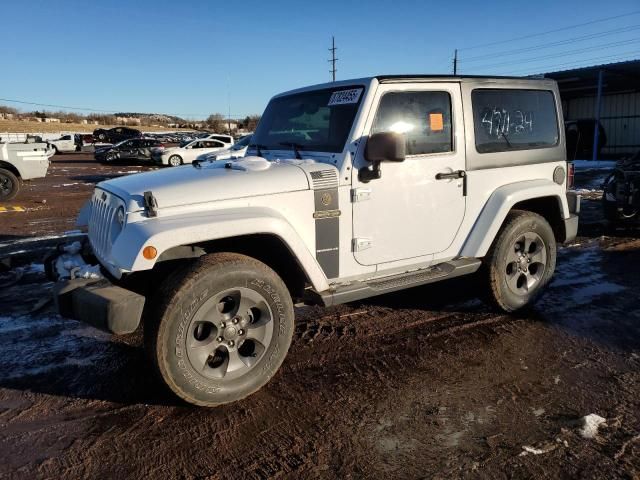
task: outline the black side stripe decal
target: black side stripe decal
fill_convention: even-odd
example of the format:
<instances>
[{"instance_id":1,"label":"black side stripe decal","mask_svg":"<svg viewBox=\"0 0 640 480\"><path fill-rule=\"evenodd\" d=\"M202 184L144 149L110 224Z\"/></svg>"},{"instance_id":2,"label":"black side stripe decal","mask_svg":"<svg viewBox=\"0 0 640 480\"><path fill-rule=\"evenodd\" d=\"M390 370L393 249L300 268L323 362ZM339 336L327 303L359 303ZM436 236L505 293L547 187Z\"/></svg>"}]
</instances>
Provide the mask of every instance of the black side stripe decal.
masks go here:
<instances>
[{"instance_id":1,"label":"black side stripe decal","mask_svg":"<svg viewBox=\"0 0 640 480\"><path fill-rule=\"evenodd\" d=\"M316 258L328 279L339 277L339 218L340 214L337 188L314 190L315 208L314 214L316 233Z\"/></svg>"}]
</instances>

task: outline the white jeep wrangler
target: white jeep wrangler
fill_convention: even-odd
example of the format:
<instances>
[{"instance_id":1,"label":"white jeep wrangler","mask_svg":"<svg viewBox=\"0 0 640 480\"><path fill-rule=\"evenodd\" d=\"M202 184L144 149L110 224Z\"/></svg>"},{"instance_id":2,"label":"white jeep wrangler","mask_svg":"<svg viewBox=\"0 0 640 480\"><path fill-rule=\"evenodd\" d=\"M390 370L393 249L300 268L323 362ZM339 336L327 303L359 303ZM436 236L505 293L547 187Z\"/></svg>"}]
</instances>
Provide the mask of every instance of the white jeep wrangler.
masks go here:
<instances>
[{"instance_id":1,"label":"white jeep wrangler","mask_svg":"<svg viewBox=\"0 0 640 480\"><path fill-rule=\"evenodd\" d=\"M294 330L294 304L301 302L334 305L481 271L493 302L508 313L533 303L549 282L555 269L557 244L574 239L578 227L579 196L567 191L567 166L561 105L556 83L549 80L436 76L379 76L308 87L278 95L267 106L245 158L227 162L202 162L177 168L128 176L100 183L78 219L89 227L84 259L98 259L104 278L100 280L70 279L59 281L56 296L61 313L117 334L135 331L143 318L145 342L154 367L169 388L187 402L208 407L241 399L265 385L284 361Z\"/></svg>"}]
</instances>

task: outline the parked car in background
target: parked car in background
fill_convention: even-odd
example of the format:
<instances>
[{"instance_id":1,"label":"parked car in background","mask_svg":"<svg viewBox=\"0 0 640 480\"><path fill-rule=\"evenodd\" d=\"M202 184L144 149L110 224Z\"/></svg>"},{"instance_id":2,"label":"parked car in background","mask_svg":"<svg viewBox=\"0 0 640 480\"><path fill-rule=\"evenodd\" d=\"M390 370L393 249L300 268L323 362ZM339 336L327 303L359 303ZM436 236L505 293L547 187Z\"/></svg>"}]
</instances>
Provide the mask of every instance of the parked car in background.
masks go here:
<instances>
[{"instance_id":1,"label":"parked car in background","mask_svg":"<svg viewBox=\"0 0 640 480\"><path fill-rule=\"evenodd\" d=\"M228 148L215 152L202 155L198 157L198 160L208 161L225 160L245 157L247 149L251 141L252 135L247 135L240 138L235 144Z\"/></svg>"},{"instance_id":2,"label":"parked car in background","mask_svg":"<svg viewBox=\"0 0 640 480\"><path fill-rule=\"evenodd\" d=\"M112 162L116 160L122 159L150 161L152 157L152 152L157 149L164 150L164 144L153 138L135 138L122 141L114 145L97 148L94 154L95 160L101 162Z\"/></svg>"},{"instance_id":3,"label":"parked car in background","mask_svg":"<svg viewBox=\"0 0 640 480\"><path fill-rule=\"evenodd\" d=\"M76 139L74 134L63 134L60 138L53 140L49 140L48 142L54 149L55 153L68 152L72 152L77 150Z\"/></svg>"},{"instance_id":4,"label":"parked car in background","mask_svg":"<svg viewBox=\"0 0 640 480\"><path fill-rule=\"evenodd\" d=\"M225 149L228 145L218 140L197 139L182 146L153 151L153 158L154 162L162 165L177 166L187 163L191 163L199 157L204 154L216 152Z\"/></svg>"},{"instance_id":5,"label":"parked car in background","mask_svg":"<svg viewBox=\"0 0 640 480\"><path fill-rule=\"evenodd\" d=\"M217 134L213 133L213 134L206 133L198 136L196 139L201 140L214 140L222 142L227 148L231 146L235 143L234 139L231 135L221 134ZM182 147L194 139L190 140L185 140L180 143Z\"/></svg>"},{"instance_id":6,"label":"parked car in background","mask_svg":"<svg viewBox=\"0 0 640 480\"><path fill-rule=\"evenodd\" d=\"M98 141L105 143L116 143L126 139L140 137L142 136L142 132L139 130L127 127L116 127L111 129L98 129L94 130L93 135Z\"/></svg>"},{"instance_id":7,"label":"parked car in background","mask_svg":"<svg viewBox=\"0 0 640 480\"><path fill-rule=\"evenodd\" d=\"M26 180L45 177L50 164L50 158L52 150L48 144L31 138L24 142L14 143L0 143L0 201L11 201L18 193L23 181Z\"/></svg>"}]
</instances>

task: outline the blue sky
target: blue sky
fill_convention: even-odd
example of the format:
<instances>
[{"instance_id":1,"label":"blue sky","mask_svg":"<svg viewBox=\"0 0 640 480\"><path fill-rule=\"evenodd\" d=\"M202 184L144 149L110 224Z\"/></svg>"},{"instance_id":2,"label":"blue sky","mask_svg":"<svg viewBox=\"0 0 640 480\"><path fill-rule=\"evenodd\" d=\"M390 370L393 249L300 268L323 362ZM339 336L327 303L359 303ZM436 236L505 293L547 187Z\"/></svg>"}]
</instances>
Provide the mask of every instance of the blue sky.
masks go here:
<instances>
[{"instance_id":1,"label":"blue sky","mask_svg":"<svg viewBox=\"0 0 640 480\"><path fill-rule=\"evenodd\" d=\"M273 93L330 80L328 47L334 34L338 49L338 80L382 73L450 73L453 49L460 48L460 73L526 74L607 61L640 56L640 1L620 0L604 4L596 0L515 2L511 1L379 1L355 2L326 0L321 2L271 1L222 2L218 1L37 1L5 2L2 7L3 26L0 30L0 55L3 73L0 77L0 98L109 110L174 113L196 119L214 112L227 113L230 99L232 117L261 112ZM636 14L530 38L525 36L631 12ZM564 41L569 42L543 49L537 46ZM37 108L1 101L25 110ZM534 47L531 51L508 53L526 47ZM485 48L468 48L495 42Z\"/></svg>"}]
</instances>

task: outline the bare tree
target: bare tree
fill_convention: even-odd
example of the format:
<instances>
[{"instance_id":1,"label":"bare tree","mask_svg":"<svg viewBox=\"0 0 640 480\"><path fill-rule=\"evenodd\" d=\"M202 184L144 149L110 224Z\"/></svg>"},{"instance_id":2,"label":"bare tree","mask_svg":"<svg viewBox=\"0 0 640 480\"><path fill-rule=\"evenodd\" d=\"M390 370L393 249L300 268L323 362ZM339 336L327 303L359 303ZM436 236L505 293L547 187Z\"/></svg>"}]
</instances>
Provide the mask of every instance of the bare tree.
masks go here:
<instances>
[{"instance_id":1,"label":"bare tree","mask_svg":"<svg viewBox=\"0 0 640 480\"><path fill-rule=\"evenodd\" d=\"M259 115L250 115L245 117L245 118L242 122L244 128L249 131L255 131L256 127L260 120L261 116Z\"/></svg>"},{"instance_id":2,"label":"bare tree","mask_svg":"<svg viewBox=\"0 0 640 480\"><path fill-rule=\"evenodd\" d=\"M227 126L223 115L219 113L215 113L208 116L206 122L210 128L216 133L225 133L227 130Z\"/></svg>"}]
</instances>

